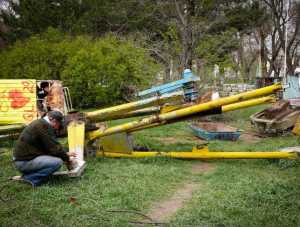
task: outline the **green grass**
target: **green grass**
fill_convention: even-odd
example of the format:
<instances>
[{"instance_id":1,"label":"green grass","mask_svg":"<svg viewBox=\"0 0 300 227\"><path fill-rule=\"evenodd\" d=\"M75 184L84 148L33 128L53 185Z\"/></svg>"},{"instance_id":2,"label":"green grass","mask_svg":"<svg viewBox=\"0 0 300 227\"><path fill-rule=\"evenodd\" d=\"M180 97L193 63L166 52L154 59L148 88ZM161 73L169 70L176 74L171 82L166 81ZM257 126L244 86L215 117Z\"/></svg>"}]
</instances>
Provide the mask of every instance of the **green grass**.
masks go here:
<instances>
[{"instance_id":1,"label":"green grass","mask_svg":"<svg viewBox=\"0 0 300 227\"><path fill-rule=\"evenodd\" d=\"M282 169L280 165L276 162L258 161L228 161L217 163L218 169L211 176L200 176L195 179L201 182L205 182L199 191L194 193L193 198L185 208L178 212L171 222L171 226L268 226L300 226L300 220L299 216L300 206L300 185L299 166L286 169Z\"/></svg>"},{"instance_id":2,"label":"green grass","mask_svg":"<svg viewBox=\"0 0 300 227\"><path fill-rule=\"evenodd\" d=\"M14 183L7 183L7 177L18 174L11 163L11 151L13 144L8 142L1 144L0 153L0 180L2 188L0 195L5 201L0 201L0 226L130 226L129 221L138 220L141 216L122 212L108 212L112 210L138 210L146 214L152 204L168 196L185 181L192 181L200 183L201 187L194 193L192 198L172 219L168 226L300 226L300 166L298 161L250 160L222 160L208 162L216 166L216 170L206 174L190 174L191 165L197 161L178 160L165 158L131 159L125 159L89 158L86 171L80 179L54 178L47 184L34 190L25 185ZM186 122L182 122L171 125L144 130L135 134L136 142L141 145L146 146L154 150L189 150L200 141L192 137ZM247 151L266 150L270 151L289 146L295 146L299 144L299 138L292 135L286 135L282 137L268 138L248 143L244 141L229 142L219 141L213 141L209 143L210 150ZM248 130L250 126L248 116L264 107L255 107L226 114L224 118L228 124ZM175 138L175 142L163 142L164 137ZM112 122L112 124L121 124L122 120Z\"/></svg>"},{"instance_id":3,"label":"green grass","mask_svg":"<svg viewBox=\"0 0 300 227\"><path fill-rule=\"evenodd\" d=\"M1 192L1 196L12 200L5 202L0 202L0 226L7 226L7 224L14 226L24 225L27 226L33 226L37 224L41 226L100 226L126 226L128 221L137 219L138 216L129 216L123 213L109 213L108 210L146 210L153 201L166 195L175 188L181 182L186 178L189 163L184 161L165 159L156 160L150 159L135 160L125 159L89 159L87 168L85 173L81 179L72 179L57 177L44 186L33 190L24 185L16 183L8 184L6 188ZM9 155L2 156L1 165L5 171L1 175L1 180L5 180L9 176L16 174L9 160ZM70 202L70 198L74 198L76 202Z\"/></svg>"}]
</instances>

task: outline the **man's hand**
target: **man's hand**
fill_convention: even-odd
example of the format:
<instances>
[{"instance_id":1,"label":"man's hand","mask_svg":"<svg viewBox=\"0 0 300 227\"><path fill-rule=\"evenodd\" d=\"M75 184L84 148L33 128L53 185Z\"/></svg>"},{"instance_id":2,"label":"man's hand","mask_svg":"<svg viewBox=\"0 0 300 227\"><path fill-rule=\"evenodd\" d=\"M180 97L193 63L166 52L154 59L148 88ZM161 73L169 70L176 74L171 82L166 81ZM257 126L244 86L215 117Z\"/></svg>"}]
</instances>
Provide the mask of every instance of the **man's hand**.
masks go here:
<instances>
[{"instance_id":1,"label":"man's hand","mask_svg":"<svg viewBox=\"0 0 300 227\"><path fill-rule=\"evenodd\" d=\"M70 157L76 157L77 156L76 152L67 152L66 154Z\"/></svg>"},{"instance_id":2,"label":"man's hand","mask_svg":"<svg viewBox=\"0 0 300 227\"><path fill-rule=\"evenodd\" d=\"M69 158L69 159L66 163L66 165L68 169L68 170L72 170L73 169L76 162L73 162L75 161L71 158L73 157L74 159L77 155L76 152L68 152L66 153Z\"/></svg>"},{"instance_id":3,"label":"man's hand","mask_svg":"<svg viewBox=\"0 0 300 227\"><path fill-rule=\"evenodd\" d=\"M73 168L72 162L70 161L69 161L65 162L65 163L68 170L72 170Z\"/></svg>"}]
</instances>

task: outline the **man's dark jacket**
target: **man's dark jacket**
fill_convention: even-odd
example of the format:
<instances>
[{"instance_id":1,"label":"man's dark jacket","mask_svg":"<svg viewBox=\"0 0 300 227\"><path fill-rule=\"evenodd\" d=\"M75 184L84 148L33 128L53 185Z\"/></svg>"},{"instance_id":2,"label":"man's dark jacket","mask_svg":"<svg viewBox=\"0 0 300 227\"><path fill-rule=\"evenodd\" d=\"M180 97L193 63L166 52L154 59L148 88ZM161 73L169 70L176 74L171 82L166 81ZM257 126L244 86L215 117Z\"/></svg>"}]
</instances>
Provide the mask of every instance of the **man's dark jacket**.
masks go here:
<instances>
[{"instance_id":1,"label":"man's dark jacket","mask_svg":"<svg viewBox=\"0 0 300 227\"><path fill-rule=\"evenodd\" d=\"M47 121L43 119L38 119L29 124L22 132L17 141L13 154L16 161L31 160L38 156L43 155L48 155L58 157L67 162L69 158L63 148L56 139L55 132L51 125Z\"/></svg>"}]
</instances>

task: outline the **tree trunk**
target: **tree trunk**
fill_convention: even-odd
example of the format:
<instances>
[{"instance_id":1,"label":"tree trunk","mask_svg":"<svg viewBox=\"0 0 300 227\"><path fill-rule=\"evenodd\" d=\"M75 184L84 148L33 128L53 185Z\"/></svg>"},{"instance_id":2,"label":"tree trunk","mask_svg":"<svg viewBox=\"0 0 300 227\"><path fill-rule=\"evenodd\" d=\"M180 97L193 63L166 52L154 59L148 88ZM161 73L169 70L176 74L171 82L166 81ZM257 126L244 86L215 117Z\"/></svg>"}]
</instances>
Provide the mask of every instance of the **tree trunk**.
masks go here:
<instances>
[{"instance_id":1,"label":"tree trunk","mask_svg":"<svg viewBox=\"0 0 300 227\"><path fill-rule=\"evenodd\" d=\"M260 36L260 52L261 68L261 75L263 79L261 80L264 81L264 77L265 79L267 76L267 58L266 54L265 39L266 38L263 31L261 30L259 34ZM263 82L263 86L265 85L264 82Z\"/></svg>"},{"instance_id":2,"label":"tree trunk","mask_svg":"<svg viewBox=\"0 0 300 227\"><path fill-rule=\"evenodd\" d=\"M192 67L192 58L193 54L192 45L192 30L190 26L191 25L187 25L184 29L183 34L183 58L182 62L184 69L191 69Z\"/></svg>"},{"instance_id":3,"label":"tree trunk","mask_svg":"<svg viewBox=\"0 0 300 227\"><path fill-rule=\"evenodd\" d=\"M194 0L186 0L184 4L183 11L183 13L181 10L178 2L175 0L175 3L178 15L179 20L181 25L180 26L181 35L183 48L181 58L181 68L186 69L192 69L193 51L193 34L192 17L196 14L194 13L195 7L195 5Z\"/></svg>"},{"instance_id":4,"label":"tree trunk","mask_svg":"<svg viewBox=\"0 0 300 227\"><path fill-rule=\"evenodd\" d=\"M194 14L194 4L193 0L189 0L187 1L186 14L186 18L187 18L186 22L187 22L184 28L184 32L183 36L184 38L183 42L184 46L184 64L183 64L185 69L191 69L192 67L193 49L193 42L192 27L191 18Z\"/></svg>"}]
</instances>

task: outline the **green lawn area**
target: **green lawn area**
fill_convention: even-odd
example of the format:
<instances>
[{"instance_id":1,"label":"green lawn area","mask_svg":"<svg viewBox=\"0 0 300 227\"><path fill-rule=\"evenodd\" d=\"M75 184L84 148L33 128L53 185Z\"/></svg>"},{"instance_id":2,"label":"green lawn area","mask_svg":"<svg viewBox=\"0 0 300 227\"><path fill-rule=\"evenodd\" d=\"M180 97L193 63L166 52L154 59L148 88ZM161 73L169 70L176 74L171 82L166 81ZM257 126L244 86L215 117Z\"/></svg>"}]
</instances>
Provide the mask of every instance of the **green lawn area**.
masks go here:
<instances>
[{"instance_id":1,"label":"green lawn area","mask_svg":"<svg viewBox=\"0 0 300 227\"><path fill-rule=\"evenodd\" d=\"M202 161L179 160L166 158L124 159L88 158L88 166L83 176L79 179L73 179L57 177L45 185L36 189L32 189L26 185L15 183L8 183L6 178L18 174L11 163L11 156L12 142L1 143L0 154L0 182L1 186L0 215L0 226L132 226L131 221L141 220L141 216L136 213L118 212L111 211L137 211L146 214L153 203L158 202L168 197L185 182L194 182L202 185L193 194L192 198L172 217L167 226L272 226L300 226L300 166L298 161L292 160L213 160L207 161L216 168L208 173L191 173L191 166ZM182 122L171 125L149 129L134 134L137 143L155 150L183 150L187 151L201 141L192 136L186 122ZM298 146L299 138L290 134L279 137L268 138L257 140L243 140L234 142L214 141L209 143L210 150L239 151L270 151L289 146ZM247 130L251 128L248 116L264 107L253 107L246 110L241 110L225 114L224 119L228 124ZM124 121L116 121L111 124L118 124Z\"/></svg>"}]
</instances>

